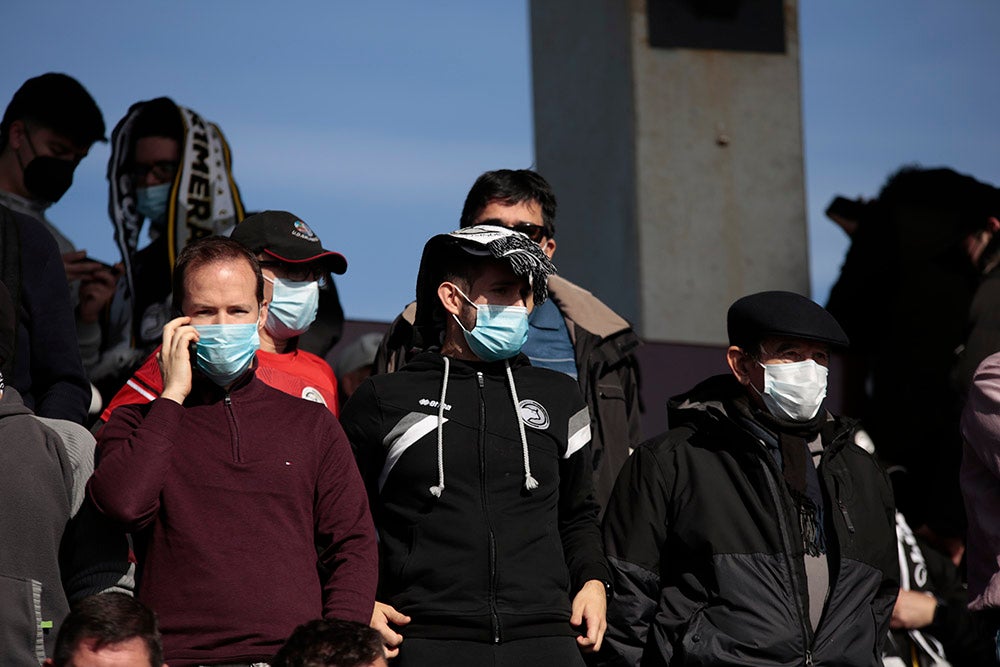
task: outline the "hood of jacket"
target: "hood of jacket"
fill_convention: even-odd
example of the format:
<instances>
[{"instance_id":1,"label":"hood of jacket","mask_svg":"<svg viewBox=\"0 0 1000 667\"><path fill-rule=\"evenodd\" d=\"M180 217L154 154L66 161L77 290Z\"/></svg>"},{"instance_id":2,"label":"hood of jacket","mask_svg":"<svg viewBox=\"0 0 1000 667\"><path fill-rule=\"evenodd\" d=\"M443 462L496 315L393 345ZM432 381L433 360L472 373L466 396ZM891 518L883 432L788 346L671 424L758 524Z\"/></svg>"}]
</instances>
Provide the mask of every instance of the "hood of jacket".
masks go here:
<instances>
[{"instance_id":1,"label":"hood of jacket","mask_svg":"<svg viewBox=\"0 0 1000 667\"><path fill-rule=\"evenodd\" d=\"M22 398L18 391L9 385L4 387L0 401L0 418L21 414L32 415L34 414L29 408L25 406Z\"/></svg>"}]
</instances>

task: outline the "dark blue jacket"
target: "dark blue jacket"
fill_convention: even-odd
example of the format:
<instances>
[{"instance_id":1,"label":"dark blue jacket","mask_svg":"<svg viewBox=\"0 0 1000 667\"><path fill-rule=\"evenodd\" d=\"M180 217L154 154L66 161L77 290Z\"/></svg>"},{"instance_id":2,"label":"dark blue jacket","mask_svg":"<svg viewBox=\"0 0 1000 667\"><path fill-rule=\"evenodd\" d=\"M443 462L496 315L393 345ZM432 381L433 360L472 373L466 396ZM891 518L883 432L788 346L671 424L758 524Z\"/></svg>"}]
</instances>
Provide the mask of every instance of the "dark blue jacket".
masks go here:
<instances>
[{"instance_id":1,"label":"dark blue jacket","mask_svg":"<svg viewBox=\"0 0 1000 667\"><path fill-rule=\"evenodd\" d=\"M39 416L64 419L79 423L84 423L91 397L91 390L82 365L67 280L58 248L54 239L41 223L29 216L0 207L0 222L4 227L3 242L19 244L20 253L3 252L0 276L20 275L19 293L11 295L18 307L15 357L13 375L4 379L21 393L26 405ZM19 261L20 266L10 266Z\"/></svg>"}]
</instances>

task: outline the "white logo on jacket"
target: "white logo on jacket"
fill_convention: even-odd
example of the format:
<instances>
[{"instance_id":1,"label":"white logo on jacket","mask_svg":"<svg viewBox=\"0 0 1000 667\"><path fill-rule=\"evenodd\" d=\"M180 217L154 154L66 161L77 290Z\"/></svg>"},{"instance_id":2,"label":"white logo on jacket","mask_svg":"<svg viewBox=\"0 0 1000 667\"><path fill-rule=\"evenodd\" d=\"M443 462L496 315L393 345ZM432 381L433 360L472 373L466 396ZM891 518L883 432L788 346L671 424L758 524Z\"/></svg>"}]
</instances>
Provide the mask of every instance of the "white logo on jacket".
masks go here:
<instances>
[{"instance_id":1,"label":"white logo on jacket","mask_svg":"<svg viewBox=\"0 0 1000 667\"><path fill-rule=\"evenodd\" d=\"M550 424L550 419L548 414L544 407L536 401L529 399L524 399L519 402L519 411L521 419L525 425L538 430L546 430Z\"/></svg>"}]
</instances>

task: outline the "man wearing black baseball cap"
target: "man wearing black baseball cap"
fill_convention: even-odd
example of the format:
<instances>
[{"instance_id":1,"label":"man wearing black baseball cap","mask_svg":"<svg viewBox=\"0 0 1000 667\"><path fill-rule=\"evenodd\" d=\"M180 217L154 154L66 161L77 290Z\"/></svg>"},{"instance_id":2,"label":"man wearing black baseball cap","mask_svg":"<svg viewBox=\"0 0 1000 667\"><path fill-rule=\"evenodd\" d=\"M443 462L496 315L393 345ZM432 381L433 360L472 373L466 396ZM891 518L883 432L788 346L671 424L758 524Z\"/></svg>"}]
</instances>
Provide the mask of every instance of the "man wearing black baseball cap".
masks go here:
<instances>
[{"instance_id":1,"label":"man wearing black baseball cap","mask_svg":"<svg viewBox=\"0 0 1000 667\"><path fill-rule=\"evenodd\" d=\"M328 273L344 274L348 263L342 254L323 248L319 238L304 221L291 213L282 211L264 211L249 216L236 226L230 237L252 251L258 259L264 279L264 298L268 306L268 315L259 332L260 347L257 353L257 375L264 383L287 393L326 405L335 415L340 414L336 378L330 365L318 356L299 348L300 337L308 330L316 317L319 300L319 281ZM155 351L112 400L101 417L107 422L113 410L122 405L149 402L161 393L163 386Z\"/></svg>"},{"instance_id":2,"label":"man wearing black baseball cap","mask_svg":"<svg viewBox=\"0 0 1000 667\"><path fill-rule=\"evenodd\" d=\"M729 308L727 362L731 373L706 380L667 406L672 429L638 447L621 472L605 515L604 535L607 554L615 572L615 597L609 610L609 643L631 665L730 664L780 665L803 664L876 665L898 589L899 575L892 495L886 476L874 457L871 441L854 421L832 415L823 408L831 347L846 347L848 339L835 319L821 307L797 293L774 291L744 296Z\"/></svg>"}]
</instances>

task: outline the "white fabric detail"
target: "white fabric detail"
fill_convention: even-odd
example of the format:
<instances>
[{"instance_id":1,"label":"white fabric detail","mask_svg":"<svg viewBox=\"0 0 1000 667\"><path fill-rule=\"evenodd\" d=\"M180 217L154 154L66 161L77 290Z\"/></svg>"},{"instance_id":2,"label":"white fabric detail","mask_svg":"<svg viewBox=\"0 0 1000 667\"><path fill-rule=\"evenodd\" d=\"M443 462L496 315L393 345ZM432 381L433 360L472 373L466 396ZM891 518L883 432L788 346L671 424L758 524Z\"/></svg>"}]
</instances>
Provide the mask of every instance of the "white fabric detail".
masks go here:
<instances>
[{"instance_id":1,"label":"white fabric detail","mask_svg":"<svg viewBox=\"0 0 1000 667\"><path fill-rule=\"evenodd\" d=\"M564 458L568 458L589 443L591 439L591 434L590 425L588 424L578 430L569 437L567 448Z\"/></svg>"},{"instance_id":2,"label":"white fabric detail","mask_svg":"<svg viewBox=\"0 0 1000 667\"><path fill-rule=\"evenodd\" d=\"M404 432L394 439L388 450L385 463L378 480L378 487L380 491L392 469L404 452L418 440L432 431L440 418L432 415L426 415L407 427Z\"/></svg>"},{"instance_id":3,"label":"white fabric detail","mask_svg":"<svg viewBox=\"0 0 1000 667\"><path fill-rule=\"evenodd\" d=\"M139 385L133 380L129 379L126 384L142 396L150 401L156 400L157 396L146 390Z\"/></svg>"}]
</instances>

